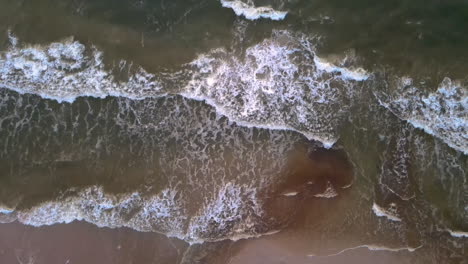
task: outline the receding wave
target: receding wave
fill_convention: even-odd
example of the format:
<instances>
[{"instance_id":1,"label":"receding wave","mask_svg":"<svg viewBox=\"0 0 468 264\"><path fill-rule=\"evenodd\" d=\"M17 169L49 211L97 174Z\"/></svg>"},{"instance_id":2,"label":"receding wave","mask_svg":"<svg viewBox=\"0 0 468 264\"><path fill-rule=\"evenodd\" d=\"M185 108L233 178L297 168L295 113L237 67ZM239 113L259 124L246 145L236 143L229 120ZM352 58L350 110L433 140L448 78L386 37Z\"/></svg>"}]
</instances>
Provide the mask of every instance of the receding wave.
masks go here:
<instances>
[{"instance_id":1,"label":"receding wave","mask_svg":"<svg viewBox=\"0 0 468 264\"><path fill-rule=\"evenodd\" d=\"M250 202L243 200L245 191L242 187L229 184L221 188L213 200L203 206L195 216L190 217L184 204L187 200L180 196L176 190L164 189L157 195L150 196L135 192L116 195L105 193L101 187L95 186L87 188L67 197L60 197L54 200L48 201L28 209L8 212L12 216L21 223L34 226L50 225L60 223L69 223L77 220L92 223L100 227L126 227L145 232L159 232L171 237L176 237L191 243L197 243L227 239L235 240L239 238L246 238L261 235L253 230L256 223L249 219L254 216L260 217L262 212L260 207L250 207L250 204L256 204L255 191L246 192L252 194Z\"/></svg>"},{"instance_id":2,"label":"receding wave","mask_svg":"<svg viewBox=\"0 0 468 264\"><path fill-rule=\"evenodd\" d=\"M6 161L14 157L18 165L10 171L15 176L11 188L2 185L0 208L0 222L10 222L16 220L29 225L47 225L82 220L101 226L118 227L123 226L142 231L154 231L181 238L192 243L257 236L275 231L279 227L263 209L262 192L268 191L269 187L285 177L289 154L297 143L305 141L299 134L241 127L218 115L211 106L179 96L133 100L126 98L112 98L105 100L90 98L79 98L72 104L61 104L29 94L21 95L3 88L0 92L0 136L2 144L0 151L0 160ZM70 181L74 174L80 184L62 187L49 182L50 177L57 179L66 176ZM104 171L108 171L114 179L120 179L118 189L108 190L101 180L109 175ZM39 173L45 168L54 168L53 175ZM30 201L38 191L43 199ZM127 169L115 171L115 163ZM116 158L113 153L123 153ZM60 131L61 137L55 136Z\"/></svg>"},{"instance_id":3,"label":"receding wave","mask_svg":"<svg viewBox=\"0 0 468 264\"><path fill-rule=\"evenodd\" d=\"M375 203L374 202L372 209L375 214L376 215L380 217L385 217L390 220L393 221L397 221L397 222L401 221L401 218L396 215L396 208L395 210L396 205L394 205L388 209L385 209Z\"/></svg>"},{"instance_id":4,"label":"receding wave","mask_svg":"<svg viewBox=\"0 0 468 264\"><path fill-rule=\"evenodd\" d=\"M265 18L273 20L283 20L286 16L288 12L286 11L280 11L276 10L269 6L264 6L256 7L252 0L247 0L249 1L244 2L240 0L221 0L222 7L230 8L239 16L243 16L247 19L252 20L260 19L261 18Z\"/></svg>"}]
</instances>

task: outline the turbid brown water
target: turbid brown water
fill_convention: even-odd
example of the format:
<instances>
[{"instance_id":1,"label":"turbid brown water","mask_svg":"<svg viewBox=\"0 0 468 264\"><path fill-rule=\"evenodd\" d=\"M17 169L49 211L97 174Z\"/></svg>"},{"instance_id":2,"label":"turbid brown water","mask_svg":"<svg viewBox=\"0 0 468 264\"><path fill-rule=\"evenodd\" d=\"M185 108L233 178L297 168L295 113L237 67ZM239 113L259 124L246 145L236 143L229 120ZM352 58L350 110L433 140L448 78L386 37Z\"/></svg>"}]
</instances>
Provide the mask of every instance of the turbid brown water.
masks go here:
<instances>
[{"instance_id":1,"label":"turbid brown water","mask_svg":"<svg viewBox=\"0 0 468 264\"><path fill-rule=\"evenodd\" d=\"M464 1L395 1L209 0L205 1L123 0L26 0L22 1L0 0L0 223L0 263L234 263L466 263L468 222L468 151L467 18L468 4Z\"/></svg>"}]
</instances>

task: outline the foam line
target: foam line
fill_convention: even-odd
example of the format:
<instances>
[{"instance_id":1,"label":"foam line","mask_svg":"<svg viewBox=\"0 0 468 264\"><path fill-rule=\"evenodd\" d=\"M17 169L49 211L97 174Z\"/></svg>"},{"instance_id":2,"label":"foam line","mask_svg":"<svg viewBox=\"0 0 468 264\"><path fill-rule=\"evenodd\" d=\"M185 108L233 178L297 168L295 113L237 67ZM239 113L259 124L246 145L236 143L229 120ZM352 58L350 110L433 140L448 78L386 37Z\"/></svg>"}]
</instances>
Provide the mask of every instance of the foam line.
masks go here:
<instances>
[{"instance_id":1,"label":"foam line","mask_svg":"<svg viewBox=\"0 0 468 264\"><path fill-rule=\"evenodd\" d=\"M390 220L392 221L399 222L401 221L401 218L400 218L388 210L385 209L374 203L372 207L373 212L379 217L385 217Z\"/></svg>"},{"instance_id":2,"label":"foam line","mask_svg":"<svg viewBox=\"0 0 468 264\"><path fill-rule=\"evenodd\" d=\"M372 251L384 251L395 252L406 251L413 252L418 249L422 248L422 245L416 248L408 247L394 248L383 246L378 245L374 245L370 244L372 245L360 245L355 247L349 248L344 249L334 254L332 254L323 256L307 255L310 257L332 257L345 253L345 252L363 248L365 248Z\"/></svg>"}]
</instances>

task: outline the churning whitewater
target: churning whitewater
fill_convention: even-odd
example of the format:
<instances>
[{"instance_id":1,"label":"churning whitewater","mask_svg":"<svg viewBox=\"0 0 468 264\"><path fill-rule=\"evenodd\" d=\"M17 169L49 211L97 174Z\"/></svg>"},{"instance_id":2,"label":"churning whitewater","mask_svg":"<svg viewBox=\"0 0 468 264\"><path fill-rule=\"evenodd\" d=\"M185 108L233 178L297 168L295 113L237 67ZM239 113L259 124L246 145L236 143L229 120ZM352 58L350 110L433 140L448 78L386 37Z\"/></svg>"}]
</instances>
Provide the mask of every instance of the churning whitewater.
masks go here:
<instances>
[{"instance_id":1,"label":"churning whitewater","mask_svg":"<svg viewBox=\"0 0 468 264\"><path fill-rule=\"evenodd\" d=\"M140 99L164 96L168 94L179 94L191 99L202 100L216 108L218 112L242 125L274 129L294 130L329 147L337 141L340 127L348 115L348 111L359 97L361 82L365 81L372 75L355 65L356 58L351 55L346 55L334 64L316 56L316 47L320 42L318 37L284 31L274 31L271 37L247 49L244 56L240 58L224 49L216 49L206 54L201 54L180 72L149 73L139 66L123 60L114 69L107 69L103 62L103 53L93 46L89 48L71 38L45 46L22 44L10 33L10 48L1 53L0 86L22 93L33 93L45 98L54 99L60 102L73 102L77 97L86 96L101 98L112 96ZM467 89L459 82L446 78L435 93L425 94L414 85L410 77L393 77L387 91L375 91L378 102L402 119L441 139L450 146L464 153L468 152ZM128 77L126 81L118 80L113 76L115 72L125 73ZM173 78L178 78L180 84L178 88L167 88Z\"/></svg>"},{"instance_id":2,"label":"churning whitewater","mask_svg":"<svg viewBox=\"0 0 468 264\"><path fill-rule=\"evenodd\" d=\"M448 77L444 78L435 92L431 93L424 92L420 89L418 89L416 81L408 77L394 78L389 86L388 91L380 92L375 93L381 105L387 108L400 118L406 120L414 126L422 129L426 132L442 140L451 147L468 155L468 87L463 86L461 81L452 80Z\"/></svg>"},{"instance_id":3,"label":"churning whitewater","mask_svg":"<svg viewBox=\"0 0 468 264\"><path fill-rule=\"evenodd\" d=\"M86 96L101 98L112 96L140 99L163 96L167 94L180 94L188 98L205 101L216 108L218 112L242 125L273 129L282 129L298 131L308 138L322 142L325 146L330 147L336 142L339 128L353 102L353 98L359 94L358 83L368 78L368 74L360 68L350 70L344 66L351 63L355 59L347 56L337 66L317 58L315 52L318 38L276 30L271 37L258 44L248 48L244 57L239 58L222 49L216 49L207 54L203 54L187 65L183 72L152 74L137 66L131 66L125 61L121 61L120 68L107 71L102 61L103 54L95 46L88 49L78 42L70 39L60 43L53 43L47 46L27 45L19 47L16 39L11 35L11 47L1 54L0 86L22 93L30 93L62 102L73 102L77 97ZM117 81L111 71L128 71L128 81ZM174 90L166 88L172 78L182 76L179 88Z\"/></svg>"}]
</instances>

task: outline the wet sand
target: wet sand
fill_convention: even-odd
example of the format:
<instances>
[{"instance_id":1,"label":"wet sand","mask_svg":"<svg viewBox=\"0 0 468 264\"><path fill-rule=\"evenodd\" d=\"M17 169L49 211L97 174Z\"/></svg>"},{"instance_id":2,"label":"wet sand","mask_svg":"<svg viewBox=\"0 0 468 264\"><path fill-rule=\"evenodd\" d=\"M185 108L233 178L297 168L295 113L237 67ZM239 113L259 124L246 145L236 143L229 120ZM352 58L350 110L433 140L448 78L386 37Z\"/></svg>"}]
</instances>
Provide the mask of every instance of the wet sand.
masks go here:
<instances>
[{"instance_id":1,"label":"wet sand","mask_svg":"<svg viewBox=\"0 0 468 264\"><path fill-rule=\"evenodd\" d=\"M70 224L60 224L51 226L37 227L26 226L15 222L13 223L0 225L0 263L38 264L67 263L86 263L90 264L123 263L179 263L187 244L179 240L171 239L159 234L138 232L125 228L114 229L106 228L100 228L84 222L74 222Z\"/></svg>"},{"instance_id":2,"label":"wet sand","mask_svg":"<svg viewBox=\"0 0 468 264\"><path fill-rule=\"evenodd\" d=\"M18 223L0 224L0 263L36 264L72 263L103 264L128 263L142 264L147 263L225 263L236 264L247 263L251 264L264 263L292 264L325 263L335 264L342 263L410 263L409 252L399 252L371 251L365 248L350 250L335 256L322 257L318 256L314 257L305 255L297 249L303 248L300 244L304 242L300 237L294 238L295 244L286 238L287 234L278 234L256 239L242 240L235 242L228 241L194 246L188 250L189 245L177 239L170 239L160 234L138 232L125 228L112 229L108 228L99 228L91 224L80 222L74 222L70 224L61 224L43 227L36 227L26 226Z\"/></svg>"}]
</instances>

